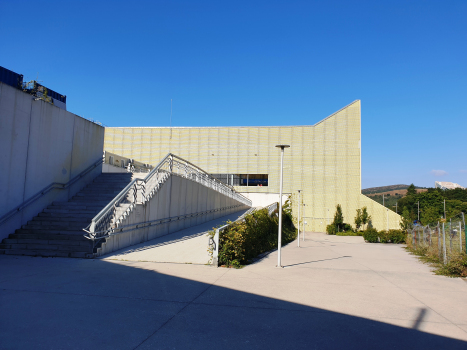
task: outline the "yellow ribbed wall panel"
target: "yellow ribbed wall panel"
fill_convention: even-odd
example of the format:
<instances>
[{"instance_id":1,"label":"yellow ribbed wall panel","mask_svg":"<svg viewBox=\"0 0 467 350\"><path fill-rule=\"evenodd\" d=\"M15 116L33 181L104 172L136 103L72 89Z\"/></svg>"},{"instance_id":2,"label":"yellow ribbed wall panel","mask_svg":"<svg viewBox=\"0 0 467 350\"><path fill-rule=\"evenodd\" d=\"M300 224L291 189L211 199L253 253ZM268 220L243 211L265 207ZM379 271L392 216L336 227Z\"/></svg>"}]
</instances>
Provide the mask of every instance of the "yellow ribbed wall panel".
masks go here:
<instances>
[{"instance_id":1,"label":"yellow ribbed wall panel","mask_svg":"<svg viewBox=\"0 0 467 350\"><path fill-rule=\"evenodd\" d=\"M292 193L295 205L293 210L297 209L297 189L302 189L302 201L305 205L301 213L307 222L306 230L325 231L325 226L331 222L334 215L336 205L341 203L345 221L352 224L357 209L366 206L372 218L373 225L379 229L398 228L400 216L361 194L361 134L360 101L356 101L313 126L275 127L237 127L169 128L151 127L143 128L106 128L104 146L107 151L150 164L155 165L169 152L175 153L211 173L234 174L269 174L269 187L238 187L237 190L243 192L279 193L279 181L280 151L274 145L281 144L288 144L292 147L285 150L284 163L284 193Z\"/></svg>"}]
</instances>

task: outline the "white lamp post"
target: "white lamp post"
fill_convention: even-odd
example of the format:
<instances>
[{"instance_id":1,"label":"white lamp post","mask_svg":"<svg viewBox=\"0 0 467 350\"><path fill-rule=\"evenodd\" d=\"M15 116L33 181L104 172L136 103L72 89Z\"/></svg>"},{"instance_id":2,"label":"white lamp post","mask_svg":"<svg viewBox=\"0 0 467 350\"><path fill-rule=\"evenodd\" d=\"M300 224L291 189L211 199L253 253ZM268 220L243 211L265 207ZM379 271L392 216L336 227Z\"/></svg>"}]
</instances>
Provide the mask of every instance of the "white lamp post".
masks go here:
<instances>
[{"instance_id":1,"label":"white lamp post","mask_svg":"<svg viewBox=\"0 0 467 350\"><path fill-rule=\"evenodd\" d=\"M290 145L276 145L276 147L281 148L281 156L280 177L280 188L279 209L279 218L278 239L278 262L277 267L282 267L281 264L281 247L282 225L282 201L283 179L283 161L284 149L290 147Z\"/></svg>"},{"instance_id":2,"label":"white lamp post","mask_svg":"<svg viewBox=\"0 0 467 350\"><path fill-rule=\"evenodd\" d=\"M298 247L300 247L300 211L301 207L300 198L300 194L301 190L298 190L298 240L297 238L298 243Z\"/></svg>"}]
</instances>

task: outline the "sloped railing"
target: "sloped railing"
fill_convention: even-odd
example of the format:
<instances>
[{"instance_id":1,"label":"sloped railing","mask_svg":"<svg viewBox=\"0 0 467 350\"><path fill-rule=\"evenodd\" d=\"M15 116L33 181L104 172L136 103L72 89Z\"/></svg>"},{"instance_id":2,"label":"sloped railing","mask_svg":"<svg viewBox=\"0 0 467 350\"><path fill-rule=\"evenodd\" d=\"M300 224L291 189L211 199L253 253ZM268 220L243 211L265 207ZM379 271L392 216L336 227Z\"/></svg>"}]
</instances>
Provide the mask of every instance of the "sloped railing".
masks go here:
<instances>
[{"instance_id":1,"label":"sloped railing","mask_svg":"<svg viewBox=\"0 0 467 350\"><path fill-rule=\"evenodd\" d=\"M199 183L237 201L251 207L252 201L235 191L233 187L221 182L197 166L169 152L161 161L144 179L134 179L103 209L94 217L89 225L83 229L86 233L85 237L92 240L99 239L110 235L115 232L123 221L133 210L137 204L144 204L152 198L162 185L170 176L175 175L183 177Z\"/></svg>"}]
</instances>

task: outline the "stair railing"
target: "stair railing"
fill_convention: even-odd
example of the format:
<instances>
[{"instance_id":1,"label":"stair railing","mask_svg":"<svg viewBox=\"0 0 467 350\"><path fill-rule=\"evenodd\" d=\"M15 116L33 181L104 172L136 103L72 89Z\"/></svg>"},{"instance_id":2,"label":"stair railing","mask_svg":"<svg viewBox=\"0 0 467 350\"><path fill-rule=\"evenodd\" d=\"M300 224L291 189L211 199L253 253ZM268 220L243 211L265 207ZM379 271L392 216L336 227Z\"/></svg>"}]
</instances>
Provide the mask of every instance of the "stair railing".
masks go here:
<instances>
[{"instance_id":1,"label":"stair railing","mask_svg":"<svg viewBox=\"0 0 467 350\"><path fill-rule=\"evenodd\" d=\"M199 183L207 187L212 188L219 192L244 204L251 207L252 201L234 190L232 186L223 183L195 165L169 152L160 162L157 166L152 169L144 179L134 179L110 202L95 216L87 227L83 229L87 233L86 238L93 240L111 235L138 204L144 204L151 199L169 177L173 175L180 176Z\"/></svg>"}]
</instances>

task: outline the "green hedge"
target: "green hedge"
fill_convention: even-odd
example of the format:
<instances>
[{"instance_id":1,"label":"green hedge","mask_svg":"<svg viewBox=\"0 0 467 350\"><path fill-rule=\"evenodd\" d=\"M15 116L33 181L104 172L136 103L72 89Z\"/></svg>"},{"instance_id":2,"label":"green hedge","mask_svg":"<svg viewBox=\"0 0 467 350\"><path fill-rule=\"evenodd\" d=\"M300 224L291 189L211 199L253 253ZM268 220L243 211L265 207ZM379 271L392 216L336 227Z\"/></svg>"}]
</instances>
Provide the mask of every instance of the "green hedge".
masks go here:
<instances>
[{"instance_id":1,"label":"green hedge","mask_svg":"<svg viewBox=\"0 0 467 350\"><path fill-rule=\"evenodd\" d=\"M278 223L278 219L277 215L269 216L267 209L262 209L254 212L246 216L244 221L234 223L221 233L219 240L219 262L221 265L234 266L239 266L245 264L251 259L256 257L260 254L271 250L277 247ZM282 220L283 218L282 233L282 245L293 241L296 237L297 233L292 221L291 214L283 211Z\"/></svg>"},{"instance_id":2,"label":"green hedge","mask_svg":"<svg viewBox=\"0 0 467 350\"><path fill-rule=\"evenodd\" d=\"M406 233L401 230L378 231L373 228L369 228L363 232L363 236L365 241L369 243L405 243L406 237Z\"/></svg>"}]
</instances>

